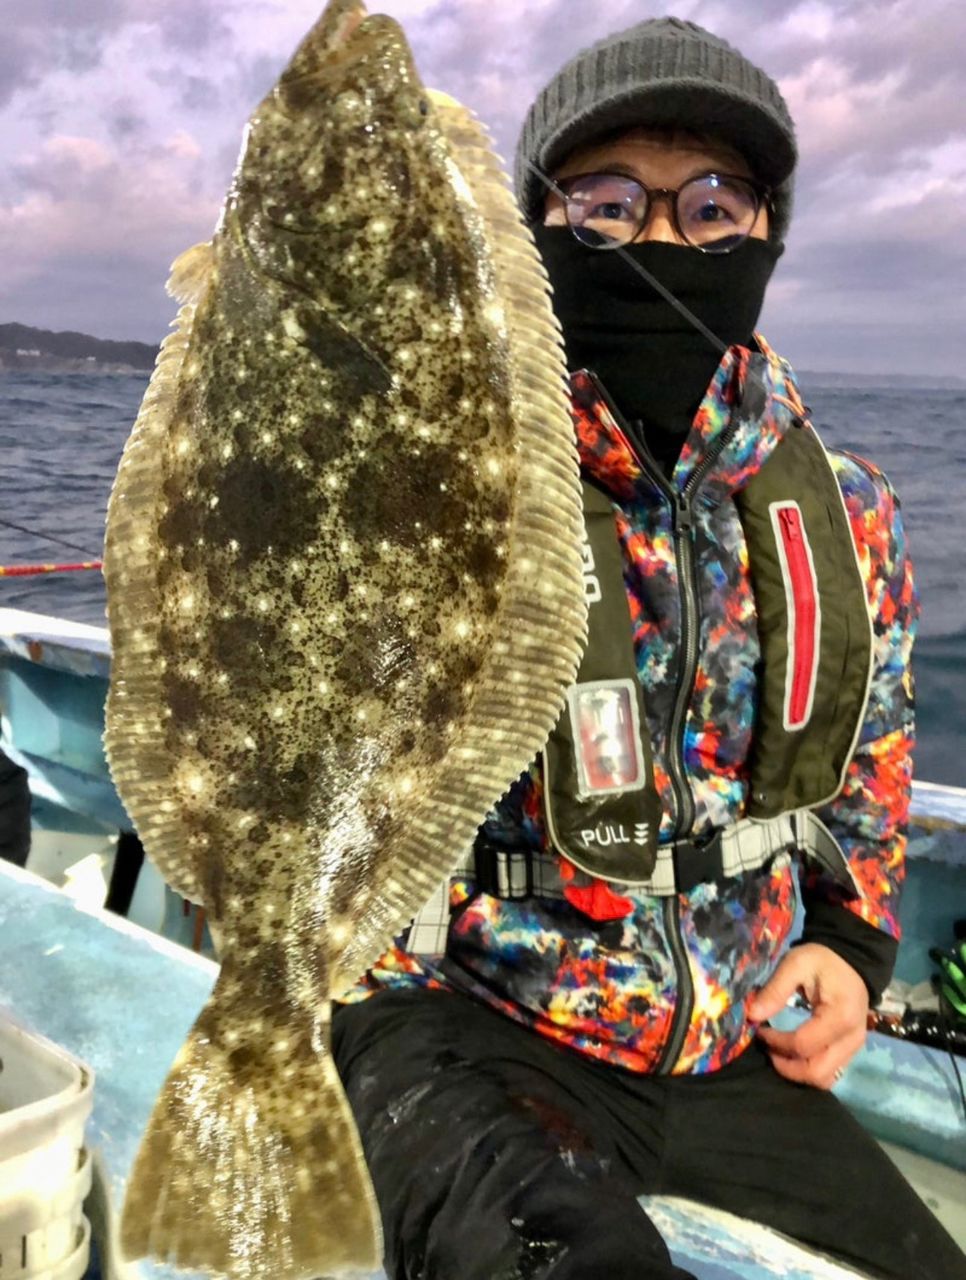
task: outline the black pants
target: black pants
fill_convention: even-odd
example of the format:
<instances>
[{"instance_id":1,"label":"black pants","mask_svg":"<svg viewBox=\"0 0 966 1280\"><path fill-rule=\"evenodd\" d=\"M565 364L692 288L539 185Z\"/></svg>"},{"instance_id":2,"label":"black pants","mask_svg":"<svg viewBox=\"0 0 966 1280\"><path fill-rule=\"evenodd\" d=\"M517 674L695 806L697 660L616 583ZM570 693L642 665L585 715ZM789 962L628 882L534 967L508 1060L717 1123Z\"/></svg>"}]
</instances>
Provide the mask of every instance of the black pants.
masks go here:
<instances>
[{"instance_id":1,"label":"black pants","mask_svg":"<svg viewBox=\"0 0 966 1280\"><path fill-rule=\"evenodd\" d=\"M871 1138L832 1094L784 1081L757 1047L712 1076L669 1078L638 1075L592 1061L551 1043L460 994L388 991L337 1012L334 1025L335 1057L360 1129L383 1218L386 1241L386 1272L396 1280L694 1280L672 1262L664 1242L636 1200L641 1193L679 1194L757 1221L877 1276L908 1280L966 1280L966 1258Z\"/></svg>"},{"instance_id":2,"label":"black pants","mask_svg":"<svg viewBox=\"0 0 966 1280\"><path fill-rule=\"evenodd\" d=\"M0 750L0 857L23 868L26 864L31 842L31 799L26 771L12 761Z\"/></svg>"}]
</instances>

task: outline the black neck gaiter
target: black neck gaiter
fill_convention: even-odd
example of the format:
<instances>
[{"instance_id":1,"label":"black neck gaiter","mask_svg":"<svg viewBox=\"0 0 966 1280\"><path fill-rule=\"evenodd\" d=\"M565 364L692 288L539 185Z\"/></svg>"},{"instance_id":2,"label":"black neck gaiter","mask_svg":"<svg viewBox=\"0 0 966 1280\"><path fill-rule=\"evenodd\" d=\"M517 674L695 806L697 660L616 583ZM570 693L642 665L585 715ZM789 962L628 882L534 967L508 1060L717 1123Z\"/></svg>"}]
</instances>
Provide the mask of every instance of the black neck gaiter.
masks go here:
<instances>
[{"instance_id":1,"label":"black neck gaiter","mask_svg":"<svg viewBox=\"0 0 966 1280\"><path fill-rule=\"evenodd\" d=\"M640 422L644 441L657 461L670 473L721 357L721 352L646 282L618 252L588 249L565 227L539 226L532 230L553 286L553 307L562 326L569 369L591 369L632 429ZM714 256L687 246L651 241L629 245L626 250L728 346L749 344L763 304L765 290L783 247L761 239L749 239L732 253Z\"/></svg>"}]
</instances>

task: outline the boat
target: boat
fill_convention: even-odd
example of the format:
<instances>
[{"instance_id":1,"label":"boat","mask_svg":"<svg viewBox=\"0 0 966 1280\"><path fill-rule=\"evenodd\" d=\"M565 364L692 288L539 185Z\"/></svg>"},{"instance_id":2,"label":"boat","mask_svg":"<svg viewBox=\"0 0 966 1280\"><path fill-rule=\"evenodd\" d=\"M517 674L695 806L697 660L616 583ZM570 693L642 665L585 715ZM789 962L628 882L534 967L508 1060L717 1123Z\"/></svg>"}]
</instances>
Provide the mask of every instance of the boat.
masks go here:
<instances>
[{"instance_id":1,"label":"boat","mask_svg":"<svg viewBox=\"0 0 966 1280\"><path fill-rule=\"evenodd\" d=\"M109 777L101 740L110 668L110 645L106 629L13 609L0 609L0 747L28 772L33 805L32 847L24 870L0 861L0 1010L69 1051L93 1070L96 1081L86 1140L93 1157L94 1183L87 1205L100 1270L107 1279L136 1276L164 1280L182 1274L154 1263L124 1263L117 1251L117 1215L140 1136L169 1065L214 982L218 967L202 910L173 892L144 855ZM966 789L915 783L901 943L895 979L865 1048L851 1062L835 1091L880 1143L959 1243L966 1249L966 1105L960 1081L966 1058L955 1059L924 1013L918 1020L933 1027L933 1045L902 1035L917 1020L902 1017L902 1005L929 1002L930 948L952 943L955 918L966 915ZM642 1201L667 1241L674 1260L701 1280L812 1280L856 1274L754 1223L680 1199L646 1196ZM790 1008L782 1016L788 1026L803 1015Z\"/></svg>"}]
</instances>

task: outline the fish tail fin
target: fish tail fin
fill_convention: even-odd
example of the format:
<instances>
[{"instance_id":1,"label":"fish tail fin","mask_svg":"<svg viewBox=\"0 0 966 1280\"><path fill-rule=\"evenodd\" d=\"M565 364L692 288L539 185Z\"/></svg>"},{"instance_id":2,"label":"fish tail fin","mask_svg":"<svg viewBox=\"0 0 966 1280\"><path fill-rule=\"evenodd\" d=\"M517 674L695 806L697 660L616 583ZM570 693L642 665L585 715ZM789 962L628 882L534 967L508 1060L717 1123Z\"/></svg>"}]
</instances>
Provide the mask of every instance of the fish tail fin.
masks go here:
<instances>
[{"instance_id":1,"label":"fish tail fin","mask_svg":"<svg viewBox=\"0 0 966 1280\"><path fill-rule=\"evenodd\" d=\"M329 1050L327 1022L308 1023L296 1033L282 1023L249 1017L245 1031L238 1032L239 1020L226 1018L220 980L173 1065L155 1107L129 1179L119 1239L126 1258L153 1256L181 1267L231 1276L233 1280L265 1280L283 1275L293 1280L346 1270L373 1271L381 1264L382 1242L378 1210L355 1123Z\"/></svg>"}]
</instances>

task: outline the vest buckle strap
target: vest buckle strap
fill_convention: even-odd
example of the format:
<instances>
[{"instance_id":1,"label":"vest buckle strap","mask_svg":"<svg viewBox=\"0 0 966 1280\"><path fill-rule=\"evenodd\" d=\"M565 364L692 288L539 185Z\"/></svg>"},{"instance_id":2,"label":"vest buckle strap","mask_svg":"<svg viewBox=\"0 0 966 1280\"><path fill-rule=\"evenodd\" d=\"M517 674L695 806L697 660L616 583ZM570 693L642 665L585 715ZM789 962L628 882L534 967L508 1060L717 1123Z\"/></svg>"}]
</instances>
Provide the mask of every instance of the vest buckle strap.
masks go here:
<instances>
[{"instance_id":1,"label":"vest buckle strap","mask_svg":"<svg viewBox=\"0 0 966 1280\"><path fill-rule=\"evenodd\" d=\"M689 893L701 883L723 879L725 875L722 852L724 829L718 827L706 836L693 839L681 839L673 842L672 851L674 886L677 893Z\"/></svg>"},{"instance_id":2,"label":"vest buckle strap","mask_svg":"<svg viewBox=\"0 0 966 1280\"><path fill-rule=\"evenodd\" d=\"M859 898L864 894L838 842L813 812L799 809L768 820L746 818L696 839L687 839L659 845L656 868L647 883L627 884L605 881L612 904L629 891L667 898L691 891L701 884L734 877L756 870L797 853L821 867L849 893ZM594 878L581 873L576 885L561 879L560 858L551 850L513 850L497 847L478 839L455 873L470 876L479 892L507 901L521 902L529 898L565 900L575 906L573 888L593 885ZM449 919L448 878L415 918L405 949L414 954L438 955L444 952Z\"/></svg>"}]
</instances>

